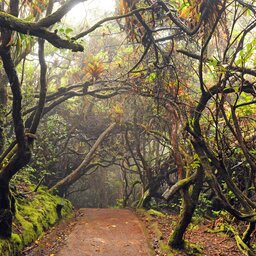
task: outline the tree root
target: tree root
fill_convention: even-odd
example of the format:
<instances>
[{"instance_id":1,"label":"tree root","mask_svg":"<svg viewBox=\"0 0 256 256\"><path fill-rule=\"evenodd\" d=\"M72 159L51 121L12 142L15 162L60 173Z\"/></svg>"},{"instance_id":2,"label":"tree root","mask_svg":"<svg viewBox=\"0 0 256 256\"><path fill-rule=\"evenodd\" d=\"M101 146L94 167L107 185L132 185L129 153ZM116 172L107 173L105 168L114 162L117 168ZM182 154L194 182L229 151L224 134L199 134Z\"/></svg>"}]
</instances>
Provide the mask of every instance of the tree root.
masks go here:
<instances>
[{"instance_id":1,"label":"tree root","mask_svg":"<svg viewBox=\"0 0 256 256\"><path fill-rule=\"evenodd\" d=\"M237 246L239 249L243 254L243 255L252 256L256 256L256 253L245 243L243 241L235 227L231 226L233 225L224 224L225 230L232 233L233 234L236 241Z\"/></svg>"}]
</instances>

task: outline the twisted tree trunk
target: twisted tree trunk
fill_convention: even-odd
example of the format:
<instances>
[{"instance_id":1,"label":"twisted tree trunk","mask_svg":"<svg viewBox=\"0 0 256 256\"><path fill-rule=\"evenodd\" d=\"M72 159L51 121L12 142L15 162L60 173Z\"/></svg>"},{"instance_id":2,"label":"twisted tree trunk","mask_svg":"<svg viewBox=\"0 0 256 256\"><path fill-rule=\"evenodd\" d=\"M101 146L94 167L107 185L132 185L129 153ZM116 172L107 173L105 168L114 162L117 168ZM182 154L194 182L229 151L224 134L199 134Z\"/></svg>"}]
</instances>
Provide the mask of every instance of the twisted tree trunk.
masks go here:
<instances>
[{"instance_id":1,"label":"twisted tree trunk","mask_svg":"<svg viewBox=\"0 0 256 256\"><path fill-rule=\"evenodd\" d=\"M112 123L112 124L108 126L106 130L103 131L94 144L79 166L74 170L67 176L52 187L51 186L50 190L52 193L55 189L56 190L61 193L63 191L79 179L85 173L86 169L86 168L90 163L92 160L94 156L94 154L98 148L102 143L104 140L116 126L116 123Z\"/></svg>"}]
</instances>

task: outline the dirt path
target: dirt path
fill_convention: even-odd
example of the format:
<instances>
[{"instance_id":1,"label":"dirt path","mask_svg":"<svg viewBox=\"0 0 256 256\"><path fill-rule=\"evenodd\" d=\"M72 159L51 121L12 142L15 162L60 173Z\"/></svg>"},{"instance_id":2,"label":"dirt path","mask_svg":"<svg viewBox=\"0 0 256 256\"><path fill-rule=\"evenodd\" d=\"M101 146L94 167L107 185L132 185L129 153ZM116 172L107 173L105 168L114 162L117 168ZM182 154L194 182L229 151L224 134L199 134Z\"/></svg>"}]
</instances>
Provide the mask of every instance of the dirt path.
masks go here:
<instances>
[{"instance_id":1,"label":"dirt path","mask_svg":"<svg viewBox=\"0 0 256 256\"><path fill-rule=\"evenodd\" d=\"M136 216L131 211L123 209L79 209L78 216L74 222L67 224L63 233L59 231L49 233L47 237L38 242L37 248L34 248L24 255L35 256L43 255L70 256L92 256L96 255L103 256L131 256L135 255L146 256L150 256L150 251L140 222ZM67 235L67 230L70 233Z\"/></svg>"}]
</instances>

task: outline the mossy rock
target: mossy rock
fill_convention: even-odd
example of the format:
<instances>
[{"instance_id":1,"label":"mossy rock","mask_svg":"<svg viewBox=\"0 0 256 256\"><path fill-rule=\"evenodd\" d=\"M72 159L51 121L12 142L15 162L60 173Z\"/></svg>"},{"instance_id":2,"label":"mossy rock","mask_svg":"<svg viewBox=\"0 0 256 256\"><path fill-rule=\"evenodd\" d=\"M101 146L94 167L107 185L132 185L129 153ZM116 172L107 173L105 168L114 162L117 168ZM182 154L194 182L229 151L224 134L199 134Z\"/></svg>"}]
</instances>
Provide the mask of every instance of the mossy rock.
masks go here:
<instances>
[{"instance_id":1,"label":"mossy rock","mask_svg":"<svg viewBox=\"0 0 256 256\"><path fill-rule=\"evenodd\" d=\"M49 193L44 189L41 188L35 193L30 194L29 198L24 198L20 197L16 198L16 212L13 224L13 233L11 239L0 239L0 256L17 256L21 252L23 248L31 243L40 237L43 233L45 231L59 221L59 217L57 211L57 206L62 204L61 215L62 217L66 217L71 216L72 212L72 207L71 203L67 200L53 195Z\"/></svg>"}]
</instances>

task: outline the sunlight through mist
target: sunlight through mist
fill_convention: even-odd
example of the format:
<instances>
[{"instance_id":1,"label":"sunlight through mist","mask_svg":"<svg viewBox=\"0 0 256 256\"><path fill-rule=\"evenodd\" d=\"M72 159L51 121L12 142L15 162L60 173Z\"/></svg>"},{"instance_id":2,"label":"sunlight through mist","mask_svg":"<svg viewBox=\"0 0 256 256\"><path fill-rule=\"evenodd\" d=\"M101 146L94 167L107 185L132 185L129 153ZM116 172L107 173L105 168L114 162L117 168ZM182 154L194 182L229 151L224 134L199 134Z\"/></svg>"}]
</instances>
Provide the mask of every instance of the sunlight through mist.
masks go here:
<instances>
[{"instance_id":1,"label":"sunlight through mist","mask_svg":"<svg viewBox=\"0 0 256 256\"><path fill-rule=\"evenodd\" d=\"M76 23L78 24L82 22L86 19L88 21L93 23L94 22L98 20L107 14L112 14L115 10L115 0L91 0L83 3L81 3L75 6L66 16L67 21L71 21L73 24Z\"/></svg>"}]
</instances>

